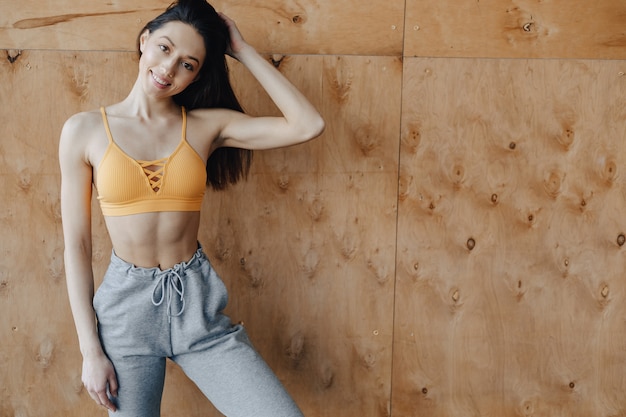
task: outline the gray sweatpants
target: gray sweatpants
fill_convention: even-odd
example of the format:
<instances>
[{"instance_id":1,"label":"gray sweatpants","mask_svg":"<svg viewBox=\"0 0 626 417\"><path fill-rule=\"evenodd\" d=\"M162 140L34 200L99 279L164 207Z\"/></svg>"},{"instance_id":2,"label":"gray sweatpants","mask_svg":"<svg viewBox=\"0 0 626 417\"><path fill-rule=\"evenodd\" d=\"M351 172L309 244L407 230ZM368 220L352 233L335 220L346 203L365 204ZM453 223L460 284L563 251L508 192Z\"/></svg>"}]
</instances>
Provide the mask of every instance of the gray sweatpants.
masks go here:
<instances>
[{"instance_id":1,"label":"gray sweatpants","mask_svg":"<svg viewBox=\"0 0 626 417\"><path fill-rule=\"evenodd\" d=\"M302 416L301 412L272 371L252 346L243 327L231 324L229 318L222 313L228 298L225 286L212 267L203 251L200 247L192 258L167 270L135 267L113 254L102 284L96 292L93 303L97 315L99 332L103 347L115 368L119 386L118 397L113 400L119 408L114 417L159 417L167 357L176 362L220 412L229 417L283 417Z\"/></svg>"}]
</instances>

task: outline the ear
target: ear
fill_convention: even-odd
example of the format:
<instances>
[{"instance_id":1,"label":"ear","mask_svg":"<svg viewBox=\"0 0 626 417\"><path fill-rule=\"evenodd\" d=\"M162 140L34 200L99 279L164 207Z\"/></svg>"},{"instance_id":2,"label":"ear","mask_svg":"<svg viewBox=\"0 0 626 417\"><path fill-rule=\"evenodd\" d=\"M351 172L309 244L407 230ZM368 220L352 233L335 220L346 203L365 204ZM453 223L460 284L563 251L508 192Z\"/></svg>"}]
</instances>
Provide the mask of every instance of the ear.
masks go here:
<instances>
[{"instance_id":1,"label":"ear","mask_svg":"<svg viewBox=\"0 0 626 417\"><path fill-rule=\"evenodd\" d=\"M140 36L139 41L139 48L141 53L145 52L144 51L145 45L150 35L150 34L149 30L145 30Z\"/></svg>"}]
</instances>

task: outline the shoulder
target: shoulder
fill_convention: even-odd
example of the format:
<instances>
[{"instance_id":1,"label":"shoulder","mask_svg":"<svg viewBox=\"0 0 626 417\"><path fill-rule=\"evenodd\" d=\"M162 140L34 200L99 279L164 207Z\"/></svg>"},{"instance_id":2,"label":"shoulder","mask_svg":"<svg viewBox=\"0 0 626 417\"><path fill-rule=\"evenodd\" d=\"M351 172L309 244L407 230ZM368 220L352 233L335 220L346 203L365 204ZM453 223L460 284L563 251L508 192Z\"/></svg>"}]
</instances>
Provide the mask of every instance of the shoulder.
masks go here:
<instances>
[{"instance_id":1,"label":"shoulder","mask_svg":"<svg viewBox=\"0 0 626 417\"><path fill-rule=\"evenodd\" d=\"M95 132L99 132L98 127L102 125L102 120L99 110L94 110L78 113L73 115L66 120L61 131L59 146L59 152L62 154L76 154L81 153L84 157L88 152L88 148L96 136Z\"/></svg>"},{"instance_id":2,"label":"shoulder","mask_svg":"<svg viewBox=\"0 0 626 417\"><path fill-rule=\"evenodd\" d=\"M102 124L102 119L99 110L93 110L91 111L83 112L75 114L66 120L63 126L62 135L71 135L78 134L84 132L89 131L94 128L98 124Z\"/></svg>"}]
</instances>

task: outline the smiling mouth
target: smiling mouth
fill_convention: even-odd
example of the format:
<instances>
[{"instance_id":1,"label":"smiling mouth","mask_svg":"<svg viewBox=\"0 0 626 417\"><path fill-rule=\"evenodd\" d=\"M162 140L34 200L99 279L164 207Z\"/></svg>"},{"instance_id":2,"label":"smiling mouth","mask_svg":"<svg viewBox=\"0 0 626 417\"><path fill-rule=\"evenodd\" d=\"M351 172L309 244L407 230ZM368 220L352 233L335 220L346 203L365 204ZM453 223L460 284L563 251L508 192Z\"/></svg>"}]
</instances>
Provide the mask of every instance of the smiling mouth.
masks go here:
<instances>
[{"instance_id":1,"label":"smiling mouth","mask_svg":"<svg viewBox=\"0 0 626 417\"><path fill-rule=\"evenodd\" d=\"M171 84L158 77L152 72L151 71L151 75L155 82L160 85L166 87L170 86Z\"/></svg>"}]
</instances>

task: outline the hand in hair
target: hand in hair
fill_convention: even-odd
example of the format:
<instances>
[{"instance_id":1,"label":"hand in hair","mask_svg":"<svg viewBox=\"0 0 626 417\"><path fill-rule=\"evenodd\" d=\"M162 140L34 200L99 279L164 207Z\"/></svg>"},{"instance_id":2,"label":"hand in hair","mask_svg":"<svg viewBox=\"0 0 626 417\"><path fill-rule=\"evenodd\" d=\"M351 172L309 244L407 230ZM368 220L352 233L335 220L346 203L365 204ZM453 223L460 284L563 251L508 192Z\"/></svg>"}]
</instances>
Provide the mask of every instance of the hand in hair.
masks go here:
<instances>
[{"instance_id":1,"label":"hand in hair","mask_svg":"<svg viewBox=\"0 0 626 417\"><path fill-rule=\"evenodd\" d=\"M219 12L219 15L228 27L230 38L230 44L227 48L226 53L233 58L238 59L237 55L241 52L241 51L247 44L236 25L234 21L223 13Z\"/></svg>"}]
</instances>

